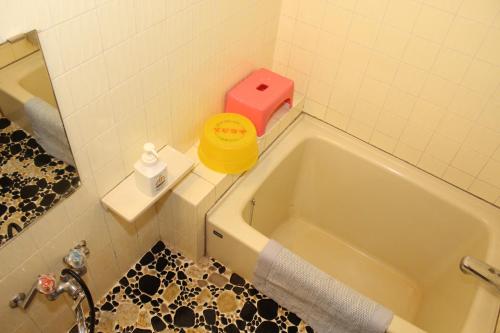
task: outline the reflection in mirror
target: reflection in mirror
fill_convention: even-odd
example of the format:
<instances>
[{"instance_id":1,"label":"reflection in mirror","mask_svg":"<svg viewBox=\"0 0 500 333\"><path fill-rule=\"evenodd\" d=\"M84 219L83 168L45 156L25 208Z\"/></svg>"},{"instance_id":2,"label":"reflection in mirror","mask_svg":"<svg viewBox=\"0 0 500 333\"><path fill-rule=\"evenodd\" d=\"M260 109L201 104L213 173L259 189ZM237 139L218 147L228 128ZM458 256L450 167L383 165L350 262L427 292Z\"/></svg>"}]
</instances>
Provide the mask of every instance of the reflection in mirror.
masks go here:
<instances>
[{"instance_id":1,"label":"reflection in mirror","mask_svg":"<svg viewBox=\"0 0 500 333\"><path fill-rule=\"evenodd\" d=\"M32 31L15 37L0 45L0 216L0 245L4 244L19 233L62 199L70 195L79 185L80 181L53 91L36 32Z\"/></svg>"}]
</instances>

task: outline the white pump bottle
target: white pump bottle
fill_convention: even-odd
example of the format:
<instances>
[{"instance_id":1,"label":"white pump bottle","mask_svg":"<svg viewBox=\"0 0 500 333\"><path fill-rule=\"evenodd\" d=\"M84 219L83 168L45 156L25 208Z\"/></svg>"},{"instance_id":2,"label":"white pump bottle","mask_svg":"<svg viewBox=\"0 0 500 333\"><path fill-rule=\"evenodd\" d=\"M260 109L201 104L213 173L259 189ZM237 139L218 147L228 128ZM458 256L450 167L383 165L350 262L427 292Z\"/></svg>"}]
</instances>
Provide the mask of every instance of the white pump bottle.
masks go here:
<instances>
[{"instance_id":1,"label":"white pump bottle","mask_svg":"<svg viewBox=\"0 0 500 333\"><path fill-rule=\"evenodd\" d=\"M154 196L162 190L167 185L167 167L164 161L158 159L158 153L156 152L154 144L150 143L144 143L144 151L140 159L134 164L136 185L144 193L150 196Z\"/></svg>"}]
</instances>

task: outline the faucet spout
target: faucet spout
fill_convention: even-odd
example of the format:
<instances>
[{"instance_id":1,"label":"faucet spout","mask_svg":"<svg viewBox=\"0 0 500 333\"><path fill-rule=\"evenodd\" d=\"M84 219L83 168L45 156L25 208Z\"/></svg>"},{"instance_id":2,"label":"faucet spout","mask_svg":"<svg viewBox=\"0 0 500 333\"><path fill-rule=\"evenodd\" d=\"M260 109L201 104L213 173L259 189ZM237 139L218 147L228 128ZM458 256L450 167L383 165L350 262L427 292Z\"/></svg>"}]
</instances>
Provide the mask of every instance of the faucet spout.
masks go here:
<instances>
[{"instance_id":1,"label":"faucet spout","mask_svg":"<svg viewBox=\"0 0 500 333\"><path fill-rule=\"evenodd\" d=\"M480 260L470 256L466 256L462 258L460 264L460 268L462 272L472 275L494 288L500 293L500 270L496 268L491 266L484 262Z\"/></svg>"}]
</instances>

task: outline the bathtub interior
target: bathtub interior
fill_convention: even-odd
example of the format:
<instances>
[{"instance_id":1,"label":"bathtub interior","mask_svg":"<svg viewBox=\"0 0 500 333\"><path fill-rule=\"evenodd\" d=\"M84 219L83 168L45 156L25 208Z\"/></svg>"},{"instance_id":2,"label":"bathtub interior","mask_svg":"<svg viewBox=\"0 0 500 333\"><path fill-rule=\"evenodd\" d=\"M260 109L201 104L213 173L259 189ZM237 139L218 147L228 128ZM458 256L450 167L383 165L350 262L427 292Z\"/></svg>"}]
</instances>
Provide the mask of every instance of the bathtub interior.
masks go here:
<instances>
[{"instance_id":1,"label":"bathtub interior","mask_svg":"<svg viewBox=\"0 0 500 333\"><path fill-rule=\"evenodd\" d=\"M396 171L361 158L324 138L315 137L304 140L291 151L269 175L253 196L254 205L249 201L242 213L245 221L266 236L280 242L302 257L346 284L393 310L396 314L428 332L459 332L463 326L478 287L477 283L459 271L458 264L463 255L485 258L489 242L487 227L473 216L412 182L399 176Z\"/></svg>"},{"instance_id":2,"label":"bathtub interior","mask_svg":"<svg viewBox=\"0 0 500 333\"><path fill-rule=\"evenodd\" d=\"M44 63L40 60L40 64L27 74L19 80L19 85L34 96L38 97L54 107L57 108L56 100L53 92L51 83L49 75L45 67Z\"/></svg>"},{"instance_id":3,"label":"bathtub interior","mask_svg":"<svg viewBox=\"0 0 500 333\"><path fill-rule=\"evenodd\" d=\"M30 134L33 134L31 122L29 118L24 111L24 104L32 98L37 97L43 100L54 107L54 111L58 111L56 99L52 90L52 86L49 75L44 62L43 56L40 50L0 70L0 104L2 107L2 115L8 118Z\"/></svg>"}]
</instances>

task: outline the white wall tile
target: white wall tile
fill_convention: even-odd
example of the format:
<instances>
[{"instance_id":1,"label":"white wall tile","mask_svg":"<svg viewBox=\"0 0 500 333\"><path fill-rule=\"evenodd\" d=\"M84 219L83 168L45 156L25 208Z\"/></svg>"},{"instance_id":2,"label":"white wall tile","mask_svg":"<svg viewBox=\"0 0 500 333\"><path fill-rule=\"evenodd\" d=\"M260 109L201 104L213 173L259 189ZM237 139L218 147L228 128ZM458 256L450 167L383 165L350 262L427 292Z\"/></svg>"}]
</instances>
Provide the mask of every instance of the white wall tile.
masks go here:
<instances>
[{"instance_id":1,"label":"white wall tile","mask_svg":"<svg viewBox=\"0 0 500 333\"><path fill-rule=\"evenodd\" d=\"M109 80L109 88L113 88L131 77L138 72L140 64L139 61L139 51L137 41L134 37L124 42L113 47L104 53L105 64L106 68L107 76Z\"/></svg>"},{"instance_id":2,"label":"white wall tile","mask_svg":"<svg viewBox=\"0 0 500 333\"><path fill-rule=\"evenodd\" d=\"M439 107L444 108L448 107L453 99L458 88L458 85L431 73L424 84L420 93L420 98L425 100Z\"/></svg>"},{"instance_id":3,"label":"white wall tile","mask_svg":"<svg viewBox=\"0 0 500 333\"><path fill-rule=\"evenodd\" d=\"M390 57L377 53L373 53L368 66L366 74L367 76L379 81L386 83L392 83L398 69L399 63L398 61Z\"/></svg>"},{"instance_id":4,"label":"white wall tile","mask_svg":"<svg viewBox=\"0 0 500 333\"><path fill-rule=\"evenodd\" d=\"M81 132L83 144L86 144L105 132L113 125L114 121L109 95L103 95L78 111L77 110L78 116L77 117L78 121L77 125Z\"/></svg>"},{"instance_id":5,"label":"white wall tile","mask_svg":"<svg viewBox=\"0 0 500 333\"><path fill-rule=\"evenodd\" d=\"M404 52L406 46L409 40L411 35L405 31L397 29L389 25L383 25L380 30L374 47L376 50L386 55L396 58L400 58Z\"/></svg>"},{"instance_id":6,"label":"white wall tile","mask_svg":"<svg viewBox=\"0 0 500 333\"><path fill-rule=\"evenodd\" d=\"M119 269L122 274L127 271L130 267L142 254L140 251L137 236L137 231L134 224L123 220L109 212L105 212L106 224L110 234L113 247L116 258L116 261Z\"/></svg>"},{"instance_id":7,"label":"white wall tile","mask_svg":"<svg viewBox=\"0 0 500 333\"><path fill-rule=\"evenodd\" d=\"M167 2L160 0L153 0L145 2L140 0L133 0L136 27L137 31L142 31L151 26L165 19L166 10Z\"/></svg>"},{"instance_id":8,"label":"white wall tile","mask_svg":"<svg viewBox=\"0 0 500 333\"><path fill-rule=\"evenodd\" d=\"M291 1L283 2L273 68L295 80L297 89L306 95L305 111L324 119L328 122L396 156L481 197L496 203L496 175L492 175L494 155L499 148L500 118L500 43L500 4L494 0L419 0L355 1L345 0L327 1L322 14L318 9L321 2Z\"/></svg>"},{"instance_id":9,"label":"white wall tile","mask_svg":"<svg viewBox=\"0 0 500 333\"><path fill-rule=\"evenodd\" d=\"M15 333L37 333L41 332L39 327L29 318L23 322L14 332Z\"/></svg>"},{"instance_id":10,"label":"white wall tile","mask_svg":"<svg viewBox=\"0 0 500 333\"><path fill-rule=\"evenodd\" d=\"M32 252L36 252L37 249L42 247L52 239L56 235L62 230L63 230L68 222L69 218L64 209L52 209L45 214L41 219L41 220L31 226L31 237L30 241L35 243L28 247ZM19 257L22 256L19 252L14 256L19 262ZM16 245L12 248L21 246L16 239ZM9 261L2 261L7 264ZM2 256L4 251L2 249ZM22 238L24 236L19 236Z\"/></svg>"},{"instance_id":11,"label":"white wall tile","mask_svg":"<svg viewBox=\"0 0 500 333\"><path fill-rule=\"evenodd\" d=\"M66 209L67 216L72 220L73 220L79 217L88 210L92 203L97 199L97 195L94 188L88 182L82 185L78 190L63 202Z\"/></svg>"},{"instance_id":12,"label":"white wall tile","mask_svg":"<svg viewBox=\"0 0 500 333\"><path fill-rule=\"evenodd\" d=\"M95 6L94 0L76 0L72 1L58 0L50 0L48 1L52 16L54 24L56 24L74 17L84 13Z\"/></svg>"},{"instance_id":13,"label":"white wall tile","mask_svg":"<svg viewBox=\"0 0 500 333\"><path fill-rule=\"evenodd\" d=\"M474 194L483 199L492 202L494 202L496 199L500 194L500 189L483 181L476 179L469 188L469 191Z\"/></svg>"},{"instance_id":14,"label":"white wall tile","mask_svg":"<svg viewBox=\"0 0 500 333\"><path fill-rule=\"evenodd\" d=\"M59 110L63 119L72 114L75 110L73 103L73 99L71 95L71 90L69 84L69 75L65 74L56 78L52 80L53 89L56 97Z\"/></svg>"},{"instance_id":15,"label":"white wall tile","mask_svg":"<svg viewBox=\"0 0 500 333\"><path fill-rule=\"evenodd\" d=\"M462 146L462 147L457 154L451 164L454 167L470 175L475 176L477 175L487 162L487 157L479 152L467 146Z\"/></svg>"},{"instance_id":16,"label":"white wall tile","mask_svg":"<svg viewBox=\"0 0 500 333\"><path fill-rule=\"evenodd\" d=\"M453 19L453 15L445 11L430 6L424 5L421 9L413 29L414 34L420 37L425 38L432 41L437 43L441 43L444 39L448 31Z\"/></svg>"},{"instance_id":17,"label":"white wall tile","mask_svg":"<svg viewBox=\"0 0 500 333\"><path fill-rule=\"evenodd\" d=\"M96 12L92 11L77 17L58 26L57 30L58 32L59 51L61 54L61 59L66 71L71 69L98 54L102 51L102 44L99 31L99 27Z\"/></svg>"},{"instance_id":18,"label":"white wall tile","mask_svg":"<svg viewBox=\"0 0 500 333\"><path fill-rule=\"evenodd\" d=\"M468 0L464 0L459 10L458 15L465 17L481 22L488 24L492 22L496 17L500 10L500 2L493 0L484 0L480 1Z\"/></svg>"},{"instance_id":19,"label":"white wall tile","mask_svg":"<svg viewBox=\"0 0 500 333\"><path fill-rule=\"evenodd\" d=\"M94 282L94 291L96 295L105 295L121 276L117 263L113 247L111 243L107 243L100 249L93 250L89 257L88 263L89 275L91 275Z\"/></svg>"},{"instance_id":20,"label":"white wall tile","mask_svg":"<svg viewBox=\"0 0 500 333\"><path fill-rule=\"evenodd\" d=\"M466 73L462 83L464 86L479 93L486 95L490 95L497 88L500 83L500 67L498 67L480 60L474 60Z\"/></svg>"},{"instance_id":21,"label":"white wall tile","mask_svg":"<svg viewBox=\"0 0 500 333\"><path fill-rule=\"evenodd\" d=\"M0 272L0 295L6 300L14 292L28 290L36 275L51 268L60 269L62 256L82 237L88 238L91 252L89 274L85 277L98 297L142 255L144 251L160 238L160 226L154 217L135 224L126 223L106 212L103 220L99 198L123 179L139 156L144 142L150 140L160 147L167 143L174 144L178 150L192 145L207 115L222 111L224 93L235 83L255 68L271 67L280 8L280 2L246 2L243 11L240 3L232 1L178 1L50 0L45 4L33 3L28 12L15 1L8 0L1 8L0 35L6 37L34 28L41 30L40 37L60 108L84 186L24 233L14 244L26 242L25 251L2 249L0 253L6 266ZM45 304L39 303L35 323L20 311L14 311L4 306L0 307L0 331L22 333L36 325L36 331L55 333L64 332L74 319L63 311L44 318ZM198 234L203 224L202 215L196 214L196 224L189 229L198 254L203 251ZM43 268L33 264L28 273L24 274L26 260L43 263ZM168 241L168 233L162 232L162 237ZM25 0L26 4L35 0Z\"/></svg>"},{"instance_id":22,"label":"white wall tile","mask_svg":"<svg viewBox=\"0 0 500 333\"><path fill-rule=\"evenodd\" d=\"M351 23L348 35L348 39L352 41L368 47L372 47L375 42L380 25L377 20L358 15L355 15Z\"/></svg>"},{"instance_id":23,"label":"white wall tile","mask_svg":"<svg viewBox=\"0 0 500 333\"><path fill-rule=\"evenodd\" d=\"M430 140L432 136L432 130L428 129L425 123L414 122L410 122L405 129L402 134L400 140L407 145L415 149L422 151L425 149Z\"/></svg>"},{"instance_id":24,"label":"white wall tile","mask_svg":"<svg viewBox=\"0 0 500 333\"><path fill-rule=\"evenodd\" d=\"M460 52L449 49L441 49L431 71L436 74L450 81L457 83L461 81L471 62L472 58Z\"/></svg>"},{"instance_id":25,"label":"white wall tile","mask_svg":"<svg viewBox=\"0 0 500 333\"><path fill-rule=\"evenodd\" d=\"M143 68L161 59L166 53L166 45L171 42L166 38L165 30L166 28L166 22L161 22L151 27L150 27L137 35L137 51L139 51L138 57L140 62L140 67ZM180 30L179 33L183 33Z\"/></svg>"},{"instance_id":26,"label":"white wall tile","mask_svg":"<svg viewBox=\"0 0 500 333\"><path fill-rule=\"evenodd\" d=\"M419 2L411 0L390 0L386 11L384 21L388 24L393 26L396 28L410 32L413 28L419 14L421 5Z\"/></svg>"},{"instance_id":27,"label":"white wall tile","mask_svg":"<svg viewBox=\"0 0 500 333\"><path fill-rule=\"evenodd\" d=\"M327 32L338 35L347 35L349 30L353 15L352 11L346 9L328 2L325 9L324 19L321 28Z\"/></svg>"},{"instance_id":28,"label":"white wall tile","mask_svg":"<svg viewBox=\"0 0 500 333\"><path fill-rule=\"evenodd\" d=\"M498 162L494 160L490 160L486 165L477 178L489 184L491 184L498 188L500 188L500 162Z\"/></svg>"},{"instance_id":29,"label":"white wall tile","mask_svg":"<svg viewBox=\"0 0 500 333\"><path fill-rule=\"evenodd\" d=\"M461 144L460 143L449 138L444 136L438 135L434 135L426 148L425 152L433 157L433 158L445 163L445 166L447 166L455 156L459 149Z\"/></svg>"},{"instance_id":30,"label":"white wall tile","mask_svg":"<svg viewBox=\"0 0 500 333\"><path fill-rule=\"evenodd\" d=\"M401 141L399 141L394 152L394 155L412 164L417 164L422 154L423 153L419 150L414 148Z\"/></svg>"},{"instance_id":31,"label":"white wall tile","mask_svg":"<svg viewBox=\"0 0 500 333\"><path fill-rule=\"evenodd\" d=\"M447 164L443 162L431 155L424 152L424 153L421 158L417 165L417 166L430 173L438 177L442 177L442 176L446 169L447 165Z\"/></svg>"},{"instance_id":32,"label":"white wall tile","mask_svg":"<svg viewBox=\"0 0 500 333\"><path fill-rule=\"evenodd\" d=\"M107 49L131 37L136 31L134 15L134 7L133 0L125 0L121 1L115 0L113 1L109 1L105 3L97 8L97 13L102 41L103 48ZM150 2L144 2L145 5Z\"/></svg>"},{"instance_id":33,"label":"white wall tile","mask_svg":"<svg viewBox=\"0 0 500 333\"><path fill-rule=\"evenodd\" d=\"M160 239L159 227L157 215L155 210L151 209L138 218L135 222L135 226L137 231L138 243L141 253L145 253L151 248L153 244L157 243Z\"/></svg>"},{"instance_id":34,"label":"white wall tile","mask_svg":"<svg viewBox=\"0 0 500 333\"><path fill-rule=\"evenodd\" d=\"M301 21L309 24L314 25L319 27L322 22L322 18L327 1L323 0L299 0L299 9L297 18Z\"/></svg>"},{"instance_id":35,"label":"white wall tile","mask_svg":"<svg viewBox=\"0 0 500 333\"><path fill-rule=\"evenodd\" d=\"M392 153L397 143L397 140L392 137L389 136L379 132L375 130L372 135L369 142L373 145L374 145L387 152Z\"/></svg>"},{"instance_id":36,"label":"white wall tile","mask_svg":"<svg viewBox=\"0 0 500 333\"><path fill-rule=\"evenodd\" d=\"M0 282L0 297L5 300L11 299L15 294L32 286L37 276L42 272L48 272L48 268L38 252L35 252L32 256L20 262L16 268L10 272L7 278L2 279ZM25 311L15 311L9 307L8 302L3 302L0 306L0 325L5 332L11 332L18 328L25 320L30 320Z\"/></svg>"},{"instance_id":37,"label":"white wall tile","mask_svg":"<svg viewBox=\"0 0 500 333\"><path fill-rule=\"evenodd\" d=\"M498 44L498 40L500 40L500 28L492 28L490 30L478 51L477 57L485 61L489 62L498 66L500 66L500 47Z\"/></svg>"},{"instance_id":38,"label":"white wall tile","mask_svg":"<svg viewBox=\"0 0 500 333\"><path fill-rule=\"evenodd\" d=\"M437 134L439 134L454 140L458 142L463 142L472 127L473 123L471 121L461 117L455 114L450 112L445 116L439 125L437 129Z\"/></svg>"},{"instance_id":39,"label":"white wall tile","mask_svg":"<svg viewBox=\"0 0 500 333\"><path fill-rule=\"evenodd\" d=\"M2 264L0 268L0 280L6 277L10 273L17 267L18 267L19 263L26 260L35 252L37 248L32 237L28 233L24 233L16 237L16 243L11 242L4 247L0 253Z\"/></svg>"},{"instance_id":40,"label":"white wall tile","mask_svg":"<svg viewBox=\"0 0 500 333\"><path fill-rule=\"evenodd\" d=\"M162 59L145 68L140 74L142 86L142 95L145 101L149 101L161 93L166 91L170 73L169 71L168 62L166 59ZM177 62L171 61L175 64Z\"/></svg>"},{"instance_id":41,"label":"white wall tile","mask_svg":"<svg viewBox=\"0 0 500 333\"><path fill-rule=\"evenodd\" d=\"M472 176L460 170L453 167L449 166L444 175L443 178L444 179L449 182L461 188L468 188L471 184L474 179Z\"/></svg>"},{"instance_id":42,"label":"white wall tile","mask_svg":"<svg viewBox=\"0 0 500 333\"><path fill-rule=\"evenodd\" d=\"M95 99L104 93L108 88L108 81L105 68L105 62L103 56L98 56L67 73L66 82L70 91L74 107L78 109L93 101Z\"/></svg>"},{"instance_id":43,"label":"white wall tile","mask_svg":"<svg viewBox=\"0 0 500 333\"><path fill-rule=\"evenodd\" d=\"M483 95L462 86L459 86L449 108L450 112L451 112L470 120L473 121L477 120L479 116L484 108L487 102L487 98Z\"/></svg>"},{"instance_id":44,"label":"white wall tile","mask_svg":"<svg viewBox=\"0 0 500 333\"><path fill-rule=\"evenodd\" d=\"M119 123L120 121L129 117L140 111L143 106L143 98L141 81L139 76L137 75L110 90L109 94L115 123Z\"/></svg>"},{"instance_id":45,"label":"white wall tile","mask_svg":"<svg viewBox=\"0 0 500 333\"><path fill-rule=\"evenodd\" d=\"M53 79L60 75L64 72L64 66L62 61L59 41L58 30L57 28L53 28L46 30L39 33L39 38L41 46L44 51L45 60L50 75Z\"/></svg>"},{"instance_id":46,"label":"white wall tile","mask_svg":"<svg viewBox=\"0 0 500 333\"><path fill-rule=\"evenodd\" d=\"M433 65L437 55L439 48L439 44L437 44L428 40L415 36L410 40L402 60L409 64L424 70L428 70Z\"/></svg>"},{"instance_id":47,"label":"white wall tile","mask_svg":"<svg viewBox=\"0 0 500 333\"><path fill-rule=\"evenodd\" d=\"M315 51L318 45L319 37L319 33L320 29L319 28L309 24L300 22L297 22L294 33L292 43L300 46L311 52Z\"/></svg>"},{"instance_id":48,"label":"white wall tile","mask_svg":"<svg viewBox=\"0 0 500 333\"><path fill-rule=\"evenodd\" d=\"M90 164L94 171L100 169L114 158L119 155L120 147L120 143L117 129L116 127L112 127L104 133L90 142L87 149Z\"/></svg>"},{"instance_id":49,"label":"white wall tile","mask_svg":"<svg viewBox=\"0 0 500 333\"><path fill-rule=\"evenodd\" d=\"M493 130L489 129L485 127L474 125L465 140L465 144L478 151L485 155L490 156L495 152L497 148L500 144L500 132Z\"/></svg>"},{"instance_id":50,"label":"white wall tile","mask_svg":"<svg viewBox=\"0 0 500 333\"><path fill-rule=\"evenodd\" d=\"M394 80L394 84L397 88L402 90L412 95L418 95L423 87L426 77L426 72L414 66L406 64L402 64L399 69Z\"/></svg>"},{"instance_id":51,"label":"white wall tile","mask_svg":"<svg viewBox=\"0 0 500 333\"><path fill-rule=\"evenodd\" d=\"M77 239L79 238L71 224L72 223L67 223L64 228L58 231L50 241L40 248L40 253L50 272L54 272L59 271L65 267L61 259L67 254L69 250L77 244L81 239Z\"/></svg>"},{"instance_id":52,"label":"white wall tile","mask_svg":"<svg viewBox=\"0 0 500 333\"><path fill-rule=\"evenodd\" d=\"M461 16L457 16L451 26L444 43L445 46L462 52L469 55L474 55L483 41L488 30L488 26L480 22L474 20L470 20Z\"/></svg>"},{"instance_id":53,"label":"white wall tile","mask_svg":"<svg viewBox=\"0 0 500 333\"><path fill-rule=\"evenodd\" d=\"M500 126L500 112L498 112L500 105L500 99L496 100L492 98L486 105L478 119L479 124L494 130L498 129Z\"/></svg>"},{"instance_id":54,"label":"white wall tile","mask_svg":"<svg viewBox=\"0 0 500 333\"><path fill-rule=\"evenodd\" d=\"M380 20L383 16L386 8L389 1L387 0L366 0L364 1L358 1L356 4L355 10L357 13L375 20Z\"/></svg>"}]
</instances>

